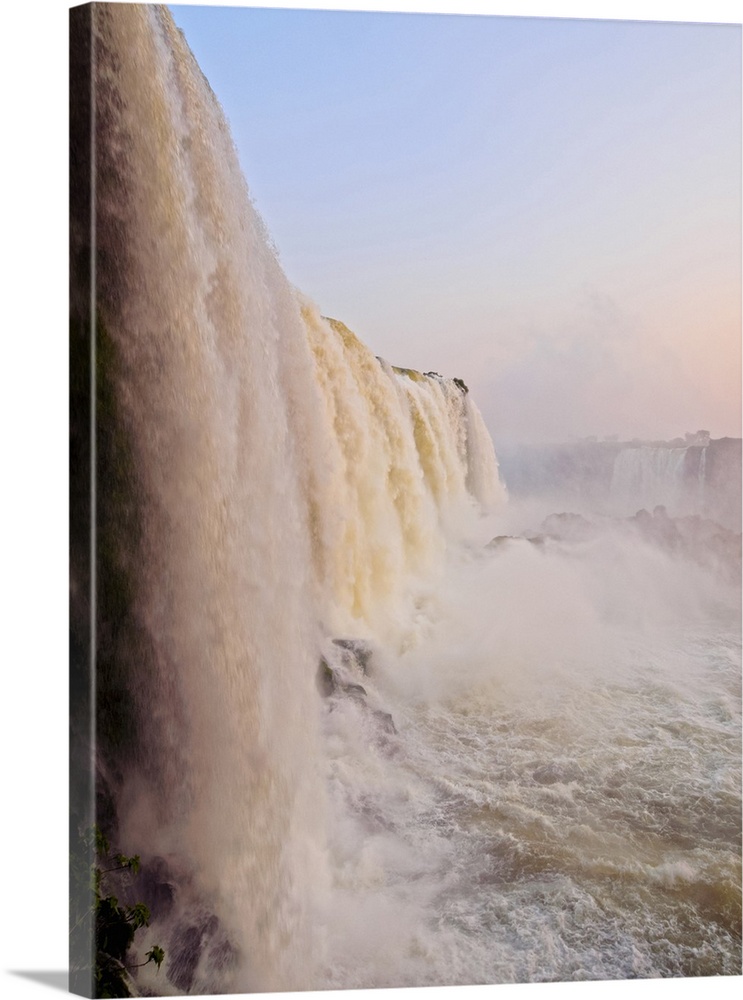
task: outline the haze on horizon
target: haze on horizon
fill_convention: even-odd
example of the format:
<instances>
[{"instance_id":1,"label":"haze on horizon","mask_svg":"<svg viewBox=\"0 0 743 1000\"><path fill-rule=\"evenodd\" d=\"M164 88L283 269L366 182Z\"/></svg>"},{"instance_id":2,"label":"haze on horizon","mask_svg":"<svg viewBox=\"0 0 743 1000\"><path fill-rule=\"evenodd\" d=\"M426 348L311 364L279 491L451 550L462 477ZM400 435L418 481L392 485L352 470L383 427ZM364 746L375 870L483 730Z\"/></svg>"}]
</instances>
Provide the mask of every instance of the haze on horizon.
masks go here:
<instances>
[{"instance_id":1,"label":"haze on horizon","mask_svg":"<svg viewBox=\"0 0 743 1000\"><path fill-rule=\"evenodd\" d=\"M230 121L249 189L291 281L327 314L344 321L375 351L395 364L462 378L469 385L497 444L580 437L673 438L704 427L715 437L741 434L741 27L735 25L173 6L172 11Z\"/></svg>"}]
</instances>

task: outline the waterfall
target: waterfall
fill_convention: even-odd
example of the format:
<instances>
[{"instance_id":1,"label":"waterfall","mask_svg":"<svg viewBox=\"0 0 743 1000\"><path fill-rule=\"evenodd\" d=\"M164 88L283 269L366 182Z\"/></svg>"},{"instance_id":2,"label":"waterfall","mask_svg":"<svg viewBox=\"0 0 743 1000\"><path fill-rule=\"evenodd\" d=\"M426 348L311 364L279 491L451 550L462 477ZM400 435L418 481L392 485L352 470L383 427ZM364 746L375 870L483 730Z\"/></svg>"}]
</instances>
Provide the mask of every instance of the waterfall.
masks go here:
<instances>
[{"instance_id":1,"label":"waterfall","mask_svg":"<svg viewBox=\"0 0 743 1000\"><path fill-rule=\"evenodd\" d=\"M323 318L311 304L302 300L301 310L314 362L313 392L297 402L304 410L298 427L302 436L301 452L310 464L307 480L317 591L326 603L325 616L336 630L367 629L400 604L411 578L429 576L441 567L447 540L457 539L477 510L490 510L502 497L493 447L477 408L454 380L394 367L376 357L341 321Z\"/></svg>"},{"instance_id":2,"label":"waterfall","mask_svg":"<svg viewBox=\"0 0 743 1000\"><path fill-rule=\"evenodd\" d=\"M301 316L250 203L222 114L168 13L155 7L95 7L98 309L113 360L118 418L129 445L141 535L131 558L134 619L142 650L126 682L135 702L143 761L127 769L118 799L122 843L161 856L195 882L194 897L218 916L228 942L248 941L228 970L206 967L194 973L201 988L275 988L301 985L313 950L310 911L322 881L322 789L312 761L317 760L316 733L305 706L313 697L316 627L296 412L299 395L318 396L308 372L311 364ZM219 948L204 961L217 963ZM305 876L317 871L317 885Z\"/></svg>"},{"instance_id":3,"label":"waterfall","mask_svg":"<svg viewBox=\"0 0 743 1000\"><path fill-rule=\"evenodd\" d=\"M613 502L626 509L626 513L632 513L640 507L651 509L658 505L666 506L672 514L686 513L689 500L686 479L687 448L641 446L624 448L617 454L613 469L610 493Z\"/></svg>"},{"instance_id":4,"label":"waterfall","mask_svg":"<svg viewBox=\"0 0 743 1000\"><path fill-rule=\"evenodd\" d=\"M123 850L164 865L177 891L168 911L156 915L150 937L166 946L172 983L183 992L311 988L322 945L316 912L327 882L319 713L315 678L322 641L341 632L370 635L399 613L415 581L440 573L447 551L502 494L493 447L477 408L457 381L394 367L378 359L343 323L325 318L289 286L250 199L221 109L166 9L134 5L94 5L98 418L98 561L102 583L97 612L99 801L110 801L117 841Z\"/></svg>"},{"instance_id":5,"label":"waterfall","mask_svg":"<svg viewBox=\"0 0 743 1000\"><path fill-rule=\"evenodd\" d=\"M700 449L699 463L697 475L697 497L698 509L702 512L705 508L706 496L706 479L707 457L707 452L709 445L706 445Z\"/></svg>"},{"instance_id":6,"label":"waterfall","mask_svg":"<svg viewBox=\"0 0 743 1000\"><path fill-rule=\"evenodd\" d=\"M498 508L506 499L506 492L498 471L498 464L492 440L481 414L468 394L465 402L466 414L467 440L468 488L486 510Z\"/></svg>"}]
</instances>

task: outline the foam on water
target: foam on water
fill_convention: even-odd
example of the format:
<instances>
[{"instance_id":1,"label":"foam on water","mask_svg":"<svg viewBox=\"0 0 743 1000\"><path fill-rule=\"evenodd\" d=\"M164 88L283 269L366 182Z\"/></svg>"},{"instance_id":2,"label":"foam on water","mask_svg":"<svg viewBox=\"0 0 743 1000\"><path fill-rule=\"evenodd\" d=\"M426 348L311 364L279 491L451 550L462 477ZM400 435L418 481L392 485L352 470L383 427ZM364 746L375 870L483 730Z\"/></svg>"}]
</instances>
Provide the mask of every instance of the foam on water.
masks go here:
<instances>
[{"instance_id":1,"label":"foam on water","mask_svg":"<svg viewBox=\"0 0 743 1000\"><path fill-rule=\"evenodd\" d=\"M736 600L676 561L635 547L624 537L590 553L559 546L546 552L516 541L508 552L462 560L453 570L425 626L403 654L388 648L377 657L377 685L400 730L385 746L360 736L353 704L329 724L334 815L343 821L344 869L330 985L352 986L534 981L732 974L740 970L740 642ZM358 944L364 927L383 927L366 950ZM612 576L608 571L619 555L626 565Z\"/></svg>"}]
</instances>

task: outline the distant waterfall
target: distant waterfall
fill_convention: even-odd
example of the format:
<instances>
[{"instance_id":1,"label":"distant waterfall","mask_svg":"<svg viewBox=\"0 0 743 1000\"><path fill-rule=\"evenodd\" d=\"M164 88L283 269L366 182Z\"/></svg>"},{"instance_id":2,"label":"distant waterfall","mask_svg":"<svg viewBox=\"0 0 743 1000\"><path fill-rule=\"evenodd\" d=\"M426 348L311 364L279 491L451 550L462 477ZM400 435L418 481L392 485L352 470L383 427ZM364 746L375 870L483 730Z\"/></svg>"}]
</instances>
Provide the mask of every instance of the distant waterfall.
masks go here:
<instances>
[{"instance_id":1,"label":"distant waterfall","mask_svg":"<svg viewBox=\"0 0 743 1000\"><path fill-rule=\"evenodd\" d=\"M707 500L706 493L707 451L707 446L701 449L697 475L696 488L698 499L698 506L700 511L705 510Z\"/></svg>"},{"instance_id":2,"label":"distant waterfall","mask_svg":"<svg viewBox=\"0 0 743 1000\"><path fill-rule=\"evenodd\" d=\"M684 514L700 511L704 497L706 448L666 447L641 446L624 448L617 454L613 469L610 494L613 503L627 509L628 514L639 508L651 509L658 505L666 506L671 514ZM690 460L690 452L699 453L697 470L692 470Z\"/></svg>"},{"instance_id":3,"label":"distant waterfall","mask_svg":"<svg viewBox=\"0 0 743 1000\"><path fill-rule=\"evenodd\" d=\"M318 759L316 670L322 638L339 630L370 631L392 613L412 580L436 573L448 545L502 495L493 447L475 404L449 379L395 370L379 360L340 322L324 319L289 287L251 203L221 109L166 9L140 5L94 5L96 103L99 425L111 474L100 478L102 572L117 590L99 604L98 649L114 666L100 674L101 703L111 706L99 731L99 769L114 790L118 840L123 850L162 857L181 882L173 907L158 929L177 988L194 992L310 988L318 953L315 908L326 883L322 780Z\"/></svg>"}]
</instances>

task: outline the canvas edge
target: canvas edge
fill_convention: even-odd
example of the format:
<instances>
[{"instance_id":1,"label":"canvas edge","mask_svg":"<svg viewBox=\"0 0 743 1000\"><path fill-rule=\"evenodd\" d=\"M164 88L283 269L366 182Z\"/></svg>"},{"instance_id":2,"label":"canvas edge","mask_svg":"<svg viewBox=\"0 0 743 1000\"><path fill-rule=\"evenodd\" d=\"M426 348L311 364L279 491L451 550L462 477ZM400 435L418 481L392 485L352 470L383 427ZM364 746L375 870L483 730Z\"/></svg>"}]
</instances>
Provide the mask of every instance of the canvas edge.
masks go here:
<instances>
[{"instance_id":1,"label":"canvas edge","mask_svg":"<svg viewBox=\"0 0 743 1000\"><path fill-rule=\"evenodd\" d=\"M94 770L95 722L94 667L94 453L94 374L93 351L94 281L93 218L94 182L92 174L93 130L93 73L92 4L86 4L69 9L69 386L69 565L70 575L69 766L70 788L69 817L69 991L87 997L94 997L94 901L91 876L94 860L94 845L87 833L95 824Z\"/></svg>"}]
</instances>

